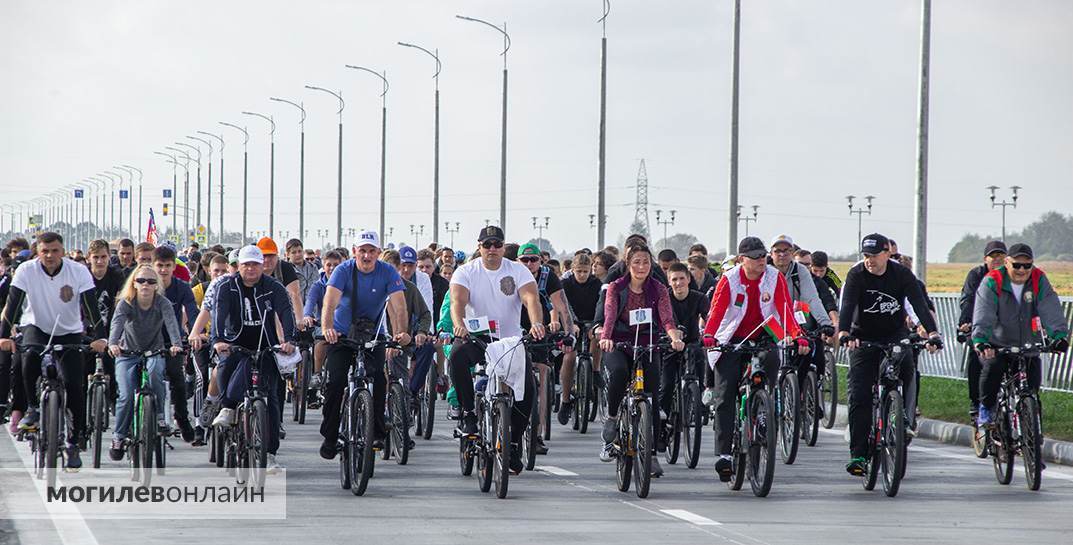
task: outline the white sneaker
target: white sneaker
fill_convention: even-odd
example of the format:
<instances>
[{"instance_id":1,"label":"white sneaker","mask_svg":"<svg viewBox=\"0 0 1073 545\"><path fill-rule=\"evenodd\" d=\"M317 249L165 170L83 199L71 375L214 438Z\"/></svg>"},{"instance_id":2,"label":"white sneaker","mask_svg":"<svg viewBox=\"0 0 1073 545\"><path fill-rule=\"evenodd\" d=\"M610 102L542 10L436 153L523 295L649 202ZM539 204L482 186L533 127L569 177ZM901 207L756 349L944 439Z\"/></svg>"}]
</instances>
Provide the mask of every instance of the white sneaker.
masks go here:
<instances>
[{"instance_id":1,"label":"white sneaker","mask_svg":"<svg viewBox=\"0 0 1073 545\"><path fill-rule=\"evenodd\" d=\"M706 388L702 396L702 404L706 406L714 406L716 399L716 392L715 388Z\"/></svg>"},{"instance_id":2,"label":"white sneaker","mask_svg":"<svg viewBox=\"0 0 1073 545\"><path fill-rule=\"evenodd\" d=\"M211 426L234 426L236 418L234 409L226 408L222 408L213 421Z\"/></svg>"},{"instance_id":3,"label":"white sneaker","mask_svg":"<svg viewBox=\"0 0 1073 545\"><path fill-rule=\"evenodd\" d=\"M267 456L267 460L266 473L270 475L275 475L282 471L283 467L278 463L276 459L276 455L269 453Z\"/></svg>"},{"instance_id":4,"label":"white sneaker","mask_svg":"<svg viewBox=\"0 0 1073 545\"><path fill-rule=\"evenodd\" d=\"M613 445L610 443L605 443L599 454L599 459L603 462L608 462L612 461L613 457L612 458Z\"/></svg>"}]
</instances>

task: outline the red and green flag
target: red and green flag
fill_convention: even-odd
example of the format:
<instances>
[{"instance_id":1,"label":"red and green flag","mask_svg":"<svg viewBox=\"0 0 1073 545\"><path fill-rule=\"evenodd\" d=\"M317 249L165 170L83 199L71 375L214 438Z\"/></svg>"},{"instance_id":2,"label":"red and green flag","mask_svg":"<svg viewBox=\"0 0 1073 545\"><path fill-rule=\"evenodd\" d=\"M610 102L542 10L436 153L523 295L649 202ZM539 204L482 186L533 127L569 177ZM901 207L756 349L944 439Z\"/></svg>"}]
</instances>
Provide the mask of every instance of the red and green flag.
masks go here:
<instances>
[{"instance_id":1,"label":"red and green flag","mask_svg":"<svg viewBox=\"0 0 1073 545\"><path fill-rule=\"evenodd\" d=\"M770 315L762 324L762 326L767 333L777 342L782 341L786 336L786 332L779 322L775 315Z\"/></svg>"}]
</instances>

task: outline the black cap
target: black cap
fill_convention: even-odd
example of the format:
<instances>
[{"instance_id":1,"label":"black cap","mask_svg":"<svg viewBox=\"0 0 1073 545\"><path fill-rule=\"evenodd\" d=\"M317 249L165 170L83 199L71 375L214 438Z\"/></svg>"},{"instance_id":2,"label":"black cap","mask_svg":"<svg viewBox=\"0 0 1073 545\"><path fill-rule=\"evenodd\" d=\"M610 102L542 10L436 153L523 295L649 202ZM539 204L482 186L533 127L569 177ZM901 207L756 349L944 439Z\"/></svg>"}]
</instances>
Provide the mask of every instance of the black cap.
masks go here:
<instances>
[{"instance_id":1,"label":"black cap","mask_svg":"<svg viewBox=\"0 0 1073 545\"><path fill-rule=\"evenodd\" d=\"M883 234L874 233L866 236L862 239L861 248L861 253L874 255L882 252L883 251L889 250L889 240Z\"/></svg>"},{"instance_id":2,"label":"black cap","mask_svg":"<svg viewBox=\"0 0 1073 545\"><path fill-rule=\"evenodd\" d=\"M763 257L767 255L767 248L763 241L756 237L745 237L739 242L738 249L738 255L755 259Z\"/></svg>"},{"instance_id":3,"label":"black cap","mask_svg":"<svg viewBox=\"0 0 1073 545\"><path fill-rule=\"evenodd\" d=\"M998 252L1007 253L1007 248L1003 241L996 240L992 240L987 243L985 247L984 254L985 256L989 256L993 253Z\"/></svg>"},{"instance_id":4,"label":"black cap","mask_svg":"<svg viewBox=\"0 0 1073 545\"><path fill-rule=\"evenodd\" d=\"M503 231L500 227L492 225L482 228L478 240L479 243L489 239L496 239L502 242L506 239Z\"/></svg>"},{"instance_id":5,"label":"black cap","mask_svg":"<svg viewBox=\"0 0 1073 545\"><path fill-rule=\"evenodd\" d=\"M817 251L812 253L812 262L813 266L820 267L827 267L829 261L828 254L823 251Z\"/></svg>"},{"instance_id":6,"label":"black cap","mask_svg":"<svg viewBox=\"0 0 1073 545\"><path fill-rule=\"evenodd\" d=\"M1029 245L1021 243L1017 243L1012 245L1009 249L1008 256L1012 258L1019 257L1027 257L1031 259L1034 259L1033 251Z\"/></svg>"}]
</instances>

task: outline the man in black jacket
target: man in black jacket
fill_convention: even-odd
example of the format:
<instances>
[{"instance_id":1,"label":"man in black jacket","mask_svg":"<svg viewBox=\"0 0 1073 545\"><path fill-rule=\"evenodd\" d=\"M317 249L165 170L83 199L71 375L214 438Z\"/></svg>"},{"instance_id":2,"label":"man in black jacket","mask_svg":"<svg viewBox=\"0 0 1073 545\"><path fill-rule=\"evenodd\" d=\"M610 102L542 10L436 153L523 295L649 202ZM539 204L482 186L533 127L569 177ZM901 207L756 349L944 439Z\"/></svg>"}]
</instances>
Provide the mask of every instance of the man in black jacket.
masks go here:
<instances>
[{"instance_id":1,"label":"man in black jacket","mask_svg":"<svg viewBox=\"0 0 1073 545\"><path fill-rule=\"evenodd\" d=\"M973 313L977 291L984 277L991 271L1002 267L1007 253L1006 245L1002 241L992 240L985 245L984 256L984 263L970 270L965 280L959 301L960 313L958 324L959 333L967 337L971 330ZM978 353L971 346L966 350L968 359L966 369L969 388L970 413L972 417L972 422L976 422L977 410L979 403L979 381L981 370L981 364Z\"/></svg>"}]
</instances>

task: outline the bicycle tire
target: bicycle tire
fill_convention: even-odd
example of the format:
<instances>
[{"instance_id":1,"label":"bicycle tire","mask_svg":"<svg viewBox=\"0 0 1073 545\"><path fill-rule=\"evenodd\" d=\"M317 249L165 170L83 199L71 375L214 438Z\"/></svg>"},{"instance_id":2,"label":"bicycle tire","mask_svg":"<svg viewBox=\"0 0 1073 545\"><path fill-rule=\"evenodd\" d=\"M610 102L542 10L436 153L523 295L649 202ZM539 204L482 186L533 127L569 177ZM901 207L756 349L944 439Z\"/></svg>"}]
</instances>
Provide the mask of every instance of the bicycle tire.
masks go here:
<instances>
[{"instance_id":1,"label":"bicycle tire","mask_svg":"<svg viewBox=\"0 0 1073 545\"><path fill-rule=\"evenodd\" d=\"M541 386L544 390L545 396L545 403L543 407L543 420L541 423L542 434L545 441L551 438L552 409L555 401L554 384L554 375L555 371L554 366L550 366L546 379Z\"/></svg>"},{"instance_id":2,"label":"bicycle tire","mask_svg":"<svg viewBox=\"0 0 1073 545\"><path fill-rule=\"evenodd\" d=\"M684 426L683 432L684 440L684 457L687 469L695 469L699 462L702 432L702 423L699 385L695 382L688 382L682 390L683 394L681 401Z\"/></svg>"},{"instance_id":3,"label":"bicycle tire","mask_svg":"<svg viewBox=\"0 0 1073 545\"><path fill-rule=\"evenodd\" d=\"M620 492L627 492L630 487L632 479L633 464L634 460L631 451L632 446L630 442L632 440L629 428L630 424L624 416L627 412L626 407L620 404L619 425L618 452L616 458L616 484Z\"/></svg>"},{"instance_id":4,"label":"bicycle tire","mask_svg":"<svg viewBox=\"0 0 1073 545\"><path fill-rule=\"evenodd\" d=\"M672 465L676 464L681 453L682 431L683 427L681 405L680 382L672 396L671 412L668 416L668 422L660 422L662 430L667 430L667 423L671 425L666 439L665 454L665 459L667 463Z\"/></svg>"},{"instance_id":5,"label":"bicycle tire","mask_svg":"<svg viewBox=\"0 0 1073 545\"><path fill-rule=\"evenodd\" d=\"M143 487L149 487L152 479L155 448L158 433L155 408L155 400L152 396L146 395L142 397L138 442L140 443L141 471L139 482Z\"/></svg>"},{"instance_id":6,"label":"bicycle tire","mask_svg":"<svg viewBox=\"0 0 1073 545\"><path fill-rule=\"evenodd\" d=\"M781 376L778 386L777 399L778 431L781 459L784 464L791 465L795 462L799 446L800 432L800 393L797 375L795 371L791 371Z\"/></svg>"},{"instance_id":7,"label":"bicycle tire","mask_svg":"<svg viewBox=\"0 0 1073 545\"><path fill-rule=\"evenodd\" d=\"M880 450L878 437L881 429L878 420L878 414L873 410L872 426L869 431L868 448L868 468L862 480L864 490L873 491L877 483L880 467Z\"/></svg>"},{"instance_id":8,"label":"bicycle tire","mask_svg":"<svg viewBox=\"0 0 1073 545\"><path fill-rule=\"evenodd\" d=\"M102 441L106 409L105 404L105 391L106 387L103 383L93 382L90 387L91 394L90 411L91 419L90 426L92 431L91 436L93 464L93 469L99 469L101 465Z\"/></svg>"},{"instance_id":9,"label":"bicycle tire","mask_svg":"<svg viewBox=\"0 0 1073 545\"><path fill-rule=\"evenodd\" d=\"M749 467L748 474L752 491L756 497L766 497L769 493L772 485L775 467L775 455L777 436L775 407L768 390L761 388L752 393L750 397L750 426L752 426L752 440L748 448Z\"/></svg>"},{"instance_id":10,"label":"bicycle tire","mask_svg":"<svg viewBox=\"0 0 1073 545\"><path fill-rule=\"evenodd\" d=\"M889 497L895 497L899 490L901 480L905 470L906 456L906 424L903 398L897 390L891 389L885 394L882 406L883 432L880 454L881 468L884 493Z\"/></svg>"},{"instance_id":11,"label":"bicycle tire","mask_svg":"<svg viewBox=\"0 0 1073 545\"><path fill-rule=\"evenodd\" d=\"M833 352L825 352L825 370L823 374L823 379L820 385L820 392L819 401L824 410L824 416L822 424L825 429L832 429L836 421L838 401L838 376L835 357Z\"/></svg>"},{"instance_id":12,"label":"bicycle tire","mask_svg":"<svg viewBox=\"0 0 1073 545\"><path fill-rule=\"evenodd\" d=\"M1033 396L1026 396L1020 400L1018 410L1018 423L1020 428L1021 444L1021 452L1023 459L1027 486L1029 490L1035 491L1040 489L1041 483L1042 461L1042 437L1040 420L1039 401Z\"/></svg>"},{"instance_id":13,"label":"bicycle tire","mask_svg":"<svg viewBox=\"0 0 1073 545\"><path fill-rule=\"evenodd\" d=\"M992 451L992 458L995 475L999 484L1008 485L1012 480L1015 459L1014 449L1010 447L1014 444L1010 416L1005 407L1000 406L995 415L995 420L997 424L997 435L1001 438L1000 442L993 443Z\"/></svg>"},{"instance_id":14,"label":"bicycle tire","mask_svg":"<svg viewBox=\"0 0 1073 545\"><path fill-rule=\"evenodd\" d=\"M474 463L474 457L470 455L470 448L471 440L465 437L461 437L459 441L459 457L461 474L464 476L468 476L472 474Z\"/></svg>"},{"instance_id":15,"label":"bicycle tire","mask_svg":"<svg viewBox=\"0 0 1073 545\"><path fill-rule=\"evenodd\" d=\"M360 468L352 466L356 471L352 474L353 486L351 490L354 495L363 495L374 470L375 458L372 446L374 432L375 428L374 411L371 393L367 390L363 389L357 393L356 400L358 410L355 415L361 418L356 420L356 425L352 430L351 445L361 445L360 452L353 452L355 461L360 461Z\"/></svg>"},{"instance_id":16,"label":"bicycle tire","mask_svg":"<svg viewBox=\"0 0 1073 545\"><path fill-rule=\"evenodd\" d=\"M478 485L479 489L483 494L491 491L493 472L492 465L494 464L492 450L494 448L491 427L486 421L491 417L490 410L484 401L477 403L478 419L479 445L476 463L477 467Z\"/></svg>"},{"instance_id":17,"label":"bicycle tire","mask_svg":"<svg viewBox=\"0 0 1073 545\"><path fill-rule=\"evenodd\" d=\"M338 437L342 438L343 442L343 447L338 449L339 463L339 476L341 488L345 490L351 490L352 486L351 474L352 470L350 460L353 450L350 445L351 434L350 430L355 418L353 414L356 405L353 394L350 394L341 405L340 428Z\"/></svg>"},{"instance_id":18,"label":"bicycle tire","mask_svg":"<svg viewBox=\"0 0 1073 545\"><path fill-rule=\"evenodd\" d=\"M433 432L435 417L436 395L436 385L438 381L438 376L434 361L426 376L422 400L422 404L419 410L423 418L423 428L420 434L425 440L430 440Z\"/></svg>"},{"instance_id":19,"label":"bicycle tire","mask_svg":"<svg viewBox=\"0 0 1073 545\"><path fill-rule=\"evenodd\" d=\"M226 459L225 452L226 448L225 435L220 427L215 426L211 426L210 431L212 443L212 449L209 455L215 457L209 460L218 468L224 468Z\"/></svg>"},{"instance_id":20,"label":"bicycle tire","mask_svg":"<svg viewBox=\"0 0 1073 545\"><path fill-rule=\"evenodd\" d=\"M391 426L395 418L394 414L393 401L391 398L394 394L390 382L387 388L387 395L385 401L385 417L384 415L385 426ZM380 453L381 460L387 461L391 459L393 450L395 446L392 436L392 430L387 428L383 443L383 448Z\"/></svg>"},{"instance_id":21,"label":"bicycle tire","mask_svg":"<svg viewBox=\"0 0 1073 545\"><path fill-rule=\"evenodd\" d=\"M525 469L530 471L535 468L537 443L538 437L537 429L539 420L539 416L535 410L531 410L528 425L526 429L523 433L521 448L521 456L525 465Z\"/></svg>"},{"instance_id":22,"label":"bicycle tire","mask_svg":"<svg viewBox=\"0 0 1073 545\"><path fill-rule=\"evenodd\" d=\"M648 400L643 399L636 402L633 429L636 458L633 469L636 496L640 498L646 498L650 490L652 476L651 471L654 452L653 421L653 409Z\"/></svg>"},{"instance_id":23,"label":"bicycle tire","mask_svg":"<svg viewBox=\"0 0 1073 545\"><path fill-rule=\"evenodd\" d=\"M493 465L493 481L497 498L502 499L506 497L508 491L510 470L509 465L511 454L510 431L510 419L511 409L506 400L501 399L496 401L494 408L494 417L492 430L495 435L495 445Z\"/></svg>"},{"instance_id":24,"label":"bicycle tire","mask_svg":"<svg viewBox=\"0 0 1073 545\"><path fill-rule=\"evenodd\" d=\"M818 390L817 381L817 373L813 370L809 370L806 375L805 384L802 390L801 401L801 437L804 441L806 446L812 447L816 445L818 437L819 422L818 415L818 403L817 394Z\"/></svg>"},{"instance_id":25,"label":"bicycle tire","mask_svg":"<svg viewBox=\"0 0 1073 545\"><path fill-rule=\"evenodd\" d=\"M45 470L47 486L52 489L56 486L60 438L60 416L62 404L58 392L49 391L45 400L45 413L41 420L46 426L43 435L45 446Z\"/></svg>"},{"instance_id":26,"label":"bicycle tire","mask_svg":"<svg viewBox=\"0 0 1073 545\"><path fill-rule=\"evenodd\" d=\"M396 465L406 465L409 457L409 428L408 415L410 411L407 392L401 384L396 383L392 385L394 390L392 414L392 426L391 433Z\"/></svg>"},{"instance_id":27,"label":"bicycle tire","mask_svg":"<svg viewBox=\"0 0 1073 545\"><path fill-rule=\"evenodd\" d=\"M248 463L250 470L250 486L257 489L263 488L267 463L267 444L269 436L269 421L267 411L267 406L264 400L255 399L248 414L246 436L248 441L246 453L249 458Z\"/></svg>"},{"instance_id":28,"label":"bicycle tire","mask_svg":"<svg viewBox=\"0 0 1073 545\"><path fill-rule=\"evenodd\" d=\"M746 475L746 469L748 458L747 453L745 428L746 422L742 417L741 410L741 399L738 400L734 409L735 413L735 422L734 431L732 437L731 456L733 472L731 480L727 482L728 489L736 491L741 490L744 484Z\"/></svg>"},{"instance_id":29,"label":"bicycle tire","mask_svg":"<svg viewBox=\"0 0 1073 545\"><path fill-rule=\"evenodd\" d=\"M983 459L987 458L990 454L986 432L986 429L982 434L979 429L975 418L973 418L972 427L973 433L970 441L975 455L979 458Z\"/></svg>"},{"instance_id":30,"label":"bicycle tire","mask_svg":"<svg viewBox=\"0 0 1073 545\"><path fill-rule=\"evenodd\" d=\"M592 372L591 361L584 357L578 357L575 372L575 381L573 393L574 398L573 413L573 428L581 434L586 434L587 432L592 401L590 393L591 393Z\"/></svg>"}]
</instances>

